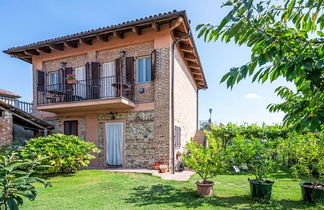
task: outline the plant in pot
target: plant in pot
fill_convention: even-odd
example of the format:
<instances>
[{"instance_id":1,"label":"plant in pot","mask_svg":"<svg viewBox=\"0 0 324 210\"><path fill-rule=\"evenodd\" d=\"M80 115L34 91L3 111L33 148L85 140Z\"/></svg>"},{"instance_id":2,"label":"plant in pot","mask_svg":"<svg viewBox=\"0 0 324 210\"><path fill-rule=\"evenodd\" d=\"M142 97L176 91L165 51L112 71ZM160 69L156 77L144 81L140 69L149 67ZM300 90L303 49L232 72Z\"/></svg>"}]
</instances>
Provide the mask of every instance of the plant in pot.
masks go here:
<instances>
[{"instance_id":1,"label":"plant in pot","mask_svg":"<svg viewBox=\"0 0 324 210\"><path fill-rule=\"evenodd\" d=\"M159 167L160 173L166 173L168 170L168 166L166 165L160 165Z\"/></svg>"},{"instance_id":2,"label":"plant in pot","mask_svg":"<svg viewBox=\"0 0 324 210\"><path fill-rule=\"evenodd\" d=\"M324 167L324 135L320 133L316 134L316 135L310 133L302 135L295 134L288 137L295 142L290 152L296 162L291 168L292 174L296 177L308 176L308 181L300 183L302 195L304 201L310 203L314 203L324 201L324 185L323 181Z\"/></svg>"},{"instance_id":3,"label":"plant in pot","mask_svg":"<svg viewBox=\"0 0 324 210\"><path fill-rule=\"evenodd\" d=\"M187 152L183 154L184 165L189 168L193 170L200 176L202 180L196 182L198 195L202 197L209 196L213 195L213 188L214 182L208 179L215 177L218 174L224 171L226 167L226 158L225 151L222 146L222 138L213 138L209 131L207 134L208 147L204 147L203 145L199 145L193 142L193 140L186 144L186 150Z\"/></svg>"},{"instance_id":4,"label":"plant in pot","mask_svg":"<svg viewBox=\"0 0 324 210\"><path fill-rule=\"evenodd\" d=\"M272 186L275 181L266 180L265 178L268 173L273 172L277 168L274 160L273 159L273 149L271 143L266 140L261 139L257 138L245 138L245 136L239 135L232 139L231 143L229 146L229 151L232 160L235 165L243 165L247 166L252 171L255 176L255 179L248 179L250 186L251 195L253 199L262 202L266 202L270 200L272 191Z\"/></svg>"},{"instance_id":5,"label":"plant in pot","mask_svg":"<svg viewBox=\"0 0 324 210\"><path fill-rule=\"evenodd\" d=\"M75 84L76 82L75 74L66 74L66 79L69 84Z\"/></svg>"}]
</instances>

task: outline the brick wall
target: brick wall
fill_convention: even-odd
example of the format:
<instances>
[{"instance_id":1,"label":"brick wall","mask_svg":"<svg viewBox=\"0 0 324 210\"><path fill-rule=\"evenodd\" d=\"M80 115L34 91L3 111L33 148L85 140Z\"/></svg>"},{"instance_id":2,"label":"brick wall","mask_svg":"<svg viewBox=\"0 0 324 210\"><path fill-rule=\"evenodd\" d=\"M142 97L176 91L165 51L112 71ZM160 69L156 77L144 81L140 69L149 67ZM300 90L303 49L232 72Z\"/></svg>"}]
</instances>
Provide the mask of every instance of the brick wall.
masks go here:
<instances>
[{"instance_id":1,"label":"brick wall","mask_svg":"<svg viewBox=\"0 0 324 210\"><path fill-rule=\"evenodd\" d=\"M0 111L0 145L7 145L12 143L13 135L13 118L11 113L7 111Z\"/></svg>"}]
</instances>

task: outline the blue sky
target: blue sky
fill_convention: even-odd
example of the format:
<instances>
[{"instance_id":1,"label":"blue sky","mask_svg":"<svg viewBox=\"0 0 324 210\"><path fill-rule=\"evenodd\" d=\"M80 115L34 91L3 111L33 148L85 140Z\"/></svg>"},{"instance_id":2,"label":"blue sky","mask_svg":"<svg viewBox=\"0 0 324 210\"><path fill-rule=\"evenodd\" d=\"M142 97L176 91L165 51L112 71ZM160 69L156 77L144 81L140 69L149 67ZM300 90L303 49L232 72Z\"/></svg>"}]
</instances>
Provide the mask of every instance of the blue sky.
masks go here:
<instances>
[{"instance_id":1,"label":"blue sky","mask_svg":"<svg viewBox=\"0 0 324 210\"><path fill-rule=\"evenodd\" d=\"M1 30L0 49L4 50L10 47L29 43L96 28L173 10L186 10L191 23L199 54L202 62L209 87L209 89L200 91L199 118L203 120L209 118L208 108L213 108L212 121L227 123L226 122L242 123L240 122L259 123L265 122L269 124L282 122L283 113L270 114L266 109L267 104L279 102L279 98L273 93L276 87L288 84L283 80L279 80L272 83L258 84L252 84L250 79L245 80L231 90L227 89L225 84L218 84L221 78L232 66L239 66L249 61L250 49L245 47L239 47L233 44L227 44L219 42L213 43L204 43L203 40L197 39L196 25L203 23L210 23L217 24L228 11L226 8L220 8L222 0L205 0L201 1L189 0L165 0L161 1L145 0L125 0L121 1L109 0L31 0L27 1L13 0L1 0L0 15L0 26ZM15 92L23 96L22 100L32 101L32 82L31 65L23 61L10 57L4 53L0 53L0 88Z\"/></svg>"}]
</instances>

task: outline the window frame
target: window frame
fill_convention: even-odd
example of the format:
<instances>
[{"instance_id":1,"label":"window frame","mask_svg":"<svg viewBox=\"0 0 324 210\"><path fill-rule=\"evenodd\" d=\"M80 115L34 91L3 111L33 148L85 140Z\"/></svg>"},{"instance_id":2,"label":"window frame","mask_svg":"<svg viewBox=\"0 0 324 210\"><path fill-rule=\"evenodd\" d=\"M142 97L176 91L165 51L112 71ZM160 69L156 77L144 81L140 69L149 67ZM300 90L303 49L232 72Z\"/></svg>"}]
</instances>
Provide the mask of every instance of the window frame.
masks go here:
<instances>
[{"instance_id":1,"label":"window frame","mask_svg":"<svg viewBox=\"0 0 324 210\"><path fill-rule=\"evenodd\" d=\"M152 81L152 69L151 65L152 61L151 60L151 56L149 55L144 55L146 56L142 56L136 57L136 84L151 83ZM142 59L146 62L143 62L144 66L144 70L143 75L145 75L145 80L140 82L139 79L139 66L138 68L139 63L137 62L141 59ZM146 76L147 74L146 59L149 59L150 60L149 64L150 62L150 75L151 73L150 77L150 80L147 80Z\"/></svg>"}]
</instances>

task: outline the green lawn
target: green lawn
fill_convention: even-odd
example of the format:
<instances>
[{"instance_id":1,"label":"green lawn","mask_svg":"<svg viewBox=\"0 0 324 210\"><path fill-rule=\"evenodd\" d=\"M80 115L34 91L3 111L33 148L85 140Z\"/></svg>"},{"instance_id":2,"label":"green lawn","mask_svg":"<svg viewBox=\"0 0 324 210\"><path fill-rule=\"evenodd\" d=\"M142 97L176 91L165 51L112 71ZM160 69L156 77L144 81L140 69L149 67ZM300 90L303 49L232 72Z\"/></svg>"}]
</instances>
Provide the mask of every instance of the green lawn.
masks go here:
<instances>
[{"instance_id":1,"label":"green lawn","mask_svg":"<svg viewBox=\"0 0 324 210\"><path fill-rule=\"evenodd\" d=\"M247 178L253 176L249 174L239 175L222 175L215 178L216 183L214 187L216 196L208 198L200 198L196 196L196 191L194 182L198 179L197 175L193 176L188 182L166 181L154 176L141 174L136 174L116 173L104 171L84 170L72 176L50 178L53 188L45 188L37 184L39 190L39 194L34 202L26 201L22 209L44 210L55 209L92 209L165 209L182 208L217 209L319 209L324 209L324 205L311 206L305 205L301 200L300 188L297 181L292 179L283 172L279 173L272 177L275 181L272 200L270 204L259 204L250 200L249 195L249 188Z\"/></svg>"}]
</instances>

